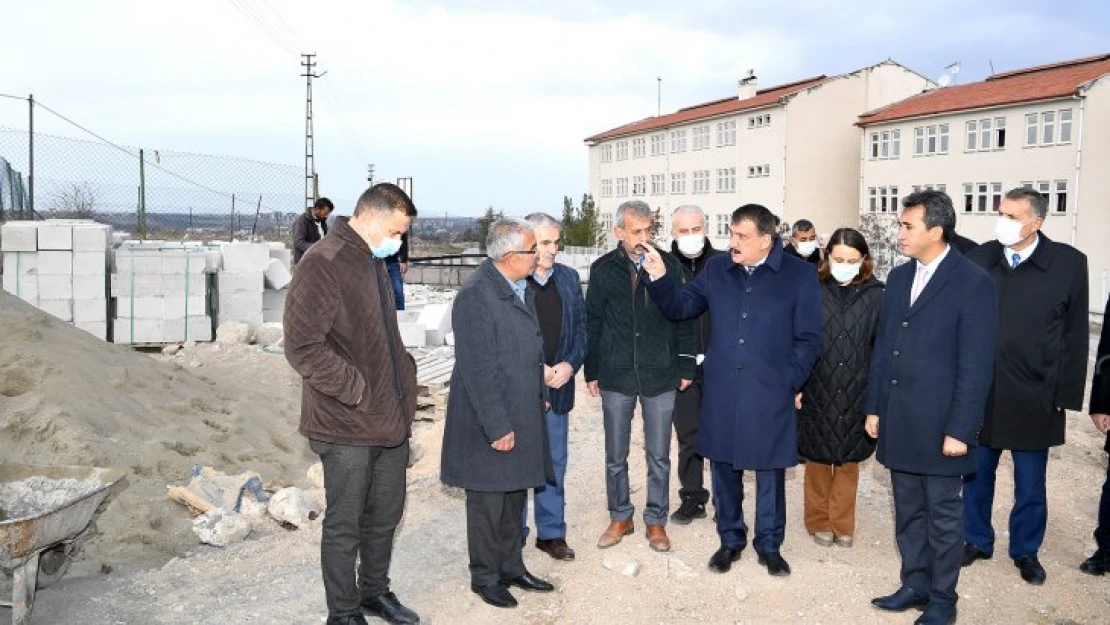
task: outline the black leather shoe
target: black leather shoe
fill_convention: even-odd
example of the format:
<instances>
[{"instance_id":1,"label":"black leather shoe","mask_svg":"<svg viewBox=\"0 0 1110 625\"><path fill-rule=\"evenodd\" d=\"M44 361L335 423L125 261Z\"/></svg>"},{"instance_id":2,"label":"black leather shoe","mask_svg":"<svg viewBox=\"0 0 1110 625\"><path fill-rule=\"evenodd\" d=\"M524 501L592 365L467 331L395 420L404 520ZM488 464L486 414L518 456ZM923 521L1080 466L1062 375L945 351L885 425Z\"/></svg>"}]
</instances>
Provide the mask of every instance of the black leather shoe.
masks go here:
<instances>
[{"instance_id":1,"label":"black leather shoe","mask_svg":"<svg viewBox=\"0 0 1110 625\"><path fill-rule=\"evenodd\" d=\"M929 604L919 618L914 621L915 625L950 625L956 622L957 614L957 608L952 605Z\"/></svg>"},{"instance_id":2,"label":"black leather shoe","mask_svg":"<svg viewBox=\"0 0 1110 625\"><path fill-rule=\"evenodd\" d=\"M764 554L759 554L758 560L758 564L765 566L769 574L773 576L778 576L782 577L790 575L791 570L788 564L778 551Z\"/></svg>"},{"instance_id":3,"label":"black leather shoe","mask_svg":"<svg viewBox=\"0 0 1110 625\"><path fill-rule=\"evenodd\" d=\"M911 608L922 609L928 604L928 596L921 593L907 586L902 586L893 594L872 599L871 603L876 607L883 610L897 612L902 612Z\"/></svg>"},{"instance_id":4,"label":"black leather shoe","mask_svg":"<svg viewBox=\"0 0 1110 625\"><path fill-rule=\"evenodd\" d=\"M353 614L338 616L329 616L326 622L326 625L369 625L362 614L357 613Z\"/></svg>"},{"instance_id":5,"label":"black leather shoe","mask_svg":"<svg viewBox=\"0 0 1110 625\"><path fill-rule=\"evenodd\" d=\"M550 592L554 590L554 585L527 572L522 575L511 579L502 580L502 584L505 584L517 587L527 591L538 592Z\"/></svg>"},{"instance_id":6,"label":"black leather shoe","mask_svg":"<svg viewBox=\"0 0 1110 625\"><path fill-rule=\"evenodd\" d=\"M1046 580L1046 572L1035 555L1025 556L1014 559L1014 564L1019 568L1022 579L1028 583L1035 585L1042 585Z\"/></svg>"},{"instance_id":7,"label":"black leather shoe","mask_svg":"<svg viewBox=\"0 0 1110 625\"><path fill-rule=\"evenodd\" d=\"M1095 551L1097 552L1084 561L1079 567L1080 571L1092 575L1101 576L1110 571L1110 553L1105 553L1101 551Z\"/></svg>"},{"instance_id":8,"label":"black leather shoe","mask_svg":"<svg viewBox=\"0 0 1110 625\"><path fill-rule=\"evenodd\" d=\"M364 611L389 623L399 625L408 625L420 623L420 618L414 611L401 604L393 592L387 592L381 595L363 601L361 606Z\"/></svg>"},{"instance_id":9,"label":"black leather shoe","mask_svg":"<svg viewBox=\"0 0 1110 625\"><path fill-rule=\"evenodd\" d=\"M703 519L707 517L706 504L692 497L688 497L683 499L681 504L677 510L672 514L670 518L673 523L684 525L689 524L696 519Z\"/></svg>"},{"instance_id":10,"label":"black leather shoe","mask_svg":"<svg viewBox=\"0 0 1110 625\"><path fill-rule=\"evenodd\" d=\"M988 560L992 558L992 554L978 548L970 544L965 543L963 553L962 567L967 567L974 563L977 560Z\"/></svg>"},{"instance_id":11,"label":"black leather shoe","mask_svg":"<svg viewBox=\"0 0 1110 625\"><path fill-rule=\"evenodd\" d=\"M518 602L503 584L496 583L491 585L480 586L472 585L471 590L475 593L486 603L495 607L502 608L512 608L517 607Z\"/></svg>"},{"instance_id":12,"label":"black leather shoe","mask_svg":"<svg viewBox=\"0 0 1110 625\"><path fill-rule=\"evenodd\" d=\"M708 564L708 568L713 571L719 573L726 573L731 569L732 563L739 560L742 553L742 549L734 549L727 546L721 546L711 557Z\"/></svg>"}]
</instances>

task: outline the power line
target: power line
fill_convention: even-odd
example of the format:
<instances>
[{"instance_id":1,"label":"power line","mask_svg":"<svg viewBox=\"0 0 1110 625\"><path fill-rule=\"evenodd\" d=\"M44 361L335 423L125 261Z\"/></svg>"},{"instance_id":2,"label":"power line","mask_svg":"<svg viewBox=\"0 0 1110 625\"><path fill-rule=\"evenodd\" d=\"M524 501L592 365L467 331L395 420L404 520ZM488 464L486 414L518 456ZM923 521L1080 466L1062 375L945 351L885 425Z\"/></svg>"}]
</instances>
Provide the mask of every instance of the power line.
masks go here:
<instances>
[{"instance_id":1,"label":"power line","mask_svg":"<svg viewBox=\"0 0 1110 625\"><path fill-rule=\"evenodd\" d=\"M259 30L293 57L299 56L295 49L289 45L261 16L256 13L246 0L229 0L232 5L243 15L249 19Z\"/></svg>"}]
</instances>

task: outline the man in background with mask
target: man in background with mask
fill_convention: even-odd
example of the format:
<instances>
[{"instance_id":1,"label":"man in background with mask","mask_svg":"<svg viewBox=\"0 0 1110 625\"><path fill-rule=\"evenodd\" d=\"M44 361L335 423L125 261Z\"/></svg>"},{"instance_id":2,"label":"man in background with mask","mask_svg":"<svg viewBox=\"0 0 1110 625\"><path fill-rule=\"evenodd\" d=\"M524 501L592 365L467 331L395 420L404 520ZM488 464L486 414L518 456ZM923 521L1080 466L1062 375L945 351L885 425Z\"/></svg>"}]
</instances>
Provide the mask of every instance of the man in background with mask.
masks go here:
<instances>
[{"instance_id":1,"label":"man in background with mask","mask_svg":"<svg viewBox=\"0 0 1110 625\"><path fill-rule=\"evenodd\" d=\"M814 224L805 218L795 222L792 228L789 242L785 247L786 253L806 261L815 266L819 266L821 259L821 253Z\"/></svg>"},{"instance_id":2,"label":"man in background with mask","mask_svg":"<svg viewBox=\"0 0 1110 625\"><path fill-rule=\"evenodd\" d=\"M329 625L366 625L362 610L391 623L419 623L417 614L404 606L390 590L389 570L395 529L403 516L411 424L416 411L416 365L405 349L398 328L392 288L383 259L395 252L417 211L406 193L394 184L377 184L362 194L349 221L337 221L332 232L304 254L290 284L283 318L286 359L303 378L300 430L322 461L327 502L321 542L321 561Z\"/></svg>"},{"instance_id":3,"label":"man in background with mask","mask_svg":"<svg viewBox=\"0 0 1110 625\"><path fill-rule=\"evenodd\" d=\"M965 541L963 567L992 556L995 536L991 521L997 467L1002 451L1010 449L1014 467L1015 499L1009 520L1009 554L1026 582L1039 586L1047 576L1037 557L1047 523L1046 468L1049 448L1065 443L1065 409L1081 410L1084 394L1088 356L1088 269L1086 256L1067 244L1052 241L1040 232L1048 209L1048 198L1033 189L1017 188L1007 193L1001 203L995 230L997 240L981 244L966 256L989 273L997 286L999 306L999 333L992 388L974 452L976 472L964 478L964 507Z\"/></svg>"},{"instance_id":4,"label":"man in background with mask","mask_svg":"<svg viewBox=\"0 0 1110 625\"><path fill-rule=\"evenodd\" d=\"M694 383L676 395L673 423L678 445L678 464L676 472L680 483L681 505L670 517L677 524L688 524L695 519L705 518L709 493L704 486L704 459L696 452L703 382L701 366L710 337L710 322L708 312L698 317L698 352L692 355L680 354L683 358L694 358L698 366ZM681 263L687 283L692 282L705 266L708 259L722 253L713 247L706 236L706 217L700 206L686 205L676 209L672 215L672 255Z\"/></svg>"}]
</instances>

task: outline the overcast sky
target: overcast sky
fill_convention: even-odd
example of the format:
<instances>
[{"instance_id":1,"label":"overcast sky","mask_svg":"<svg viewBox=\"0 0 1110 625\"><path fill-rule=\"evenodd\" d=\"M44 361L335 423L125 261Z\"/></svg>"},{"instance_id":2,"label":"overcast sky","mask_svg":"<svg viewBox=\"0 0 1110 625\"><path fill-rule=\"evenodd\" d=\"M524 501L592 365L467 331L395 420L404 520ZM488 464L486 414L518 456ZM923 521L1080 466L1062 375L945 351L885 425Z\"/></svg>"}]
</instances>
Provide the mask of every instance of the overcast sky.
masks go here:
<instances>
[{"instance_id":1,"label":"overcast sky","mask_svg":"<svg viewBox=\"0 0 1110 625\"><path fill-rule=\"evenodd\" d=\"M580 196L586 189L586 136L656 113L656 77L661 75L663 112L735 93L736 80L752 67L764 86L850 71L890 58L935 79L950 62L961 61L960 83L985 77L992 62L996 71L1110 52L1110 4L1098 1L793 2L520 0L392 1L197 0L189 2L43 0L5 3L0 48L7 62L0 78L0 93L35 97L116 142L153 149L225 154L296 165L303 164L304 88L298 53L314 51L325 77L316 82L316 152L323 193L349 203L365 186L367 163L376 163L379 180L412 175L417 205L426 214L477 215L490 205L512 214L560 209L563 195ZM0 126L25 128L25 104L0 100ZM44 130L75 135L43 117Z\"/></svg>"}]
</instances>

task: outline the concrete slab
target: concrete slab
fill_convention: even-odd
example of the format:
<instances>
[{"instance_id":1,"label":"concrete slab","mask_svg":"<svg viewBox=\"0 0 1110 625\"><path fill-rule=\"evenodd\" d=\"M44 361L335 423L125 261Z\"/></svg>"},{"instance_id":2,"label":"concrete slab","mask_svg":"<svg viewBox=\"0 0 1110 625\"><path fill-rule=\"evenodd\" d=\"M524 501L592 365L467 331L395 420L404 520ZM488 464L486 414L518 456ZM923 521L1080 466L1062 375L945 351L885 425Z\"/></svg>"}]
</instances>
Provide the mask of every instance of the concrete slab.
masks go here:
<instances>
[{"instance_id":1,"label":"concrete slab","mask_svg":"<svg viewBox=\"0 0 1110 625\"><path fill-rule=\"evenodd\" d=\"M37 253L37 259L38 271L40 275L69 276L72 275L72 252L64 251L43 251Z\"/></svg>"},{"instance_id":2,"label":"concrete slab","mask_svg":"<svg viewBox=\"0 0 1110 625\"><path fill-rule=\"evenodd\" d=\"M286 266L278 259L271 258L264 274L266 284L271 288L277 290L283 290L290 282L292 277L290 272Z\"/></svg>"},{"instance_id":3,"label":"concrete slab","mask_svg":"<svg viewBox=\"0 0 1110 625\"><path fill-rule=\"evenodd\" d=\"M176 251L164 250L161 255L161 274L166 275L183 275L187 274L198 276L204 273L206 269L206 260L204 252L191 250L187 251Z\"/></svg>"},{"instance_id":4,"label":"concrete slab","mask_svg":"<svg viewBox=\"0 0 1110 625\"><path fill-rule=\"evenodd\" d=\"M158 274L112 274L111 279L111 292L113 297L128 297L133 294L137 296L161 296L164 292L162 276Z\"/></svg>"},{"instance_id":5,"label":"concrete slab","mask_svg":"<svg viewBox=\"0 0 1110 625\"><path fill-rule=\"evenodd\" d=\"M72 251L72 235L73 225L70 223L57 223L49 220L40 223L37 232L37 242L39 250Z\"/></svg>"},{"instance_id":6,"label":"concrete slab","mask_svg":"<svg viewBox=\"0 0 1110 625\"><path fill-rule=\"evenodd\" d=\"M38 305L39 309L63 321L72 322L72 299L44 299L40 298Z\"/></svg>"},{"instance_id":7,"label":"concrete slab","mask_svg":"<svg viewBox=\"0 0 1110 625\"><path fill-rule=\"evenodd\" d=\"M203 295L191 296L187 297L183 295L166 295L164 299L164 319L182 319L192 316L204 315L207 311L206 304L206 297Z\"/></svg>"},{"instance_id":8,"label":"concrete slab","mask_svg":"<svg viewBox=\"0 0 1110 625\"><path fill-rule=\"evenodd\" d=\"M73 297L73 292L72 277L67 275L39 275L38 280L39 296L40 300L71 300Z\"/></svg>"},{"instance_id":9,"label":"concrete slab","mask_svg":"<svg viewBox=\"0 0 1110 625\"><path fill-rule=\"evenodd\" d=\"M221 251L224 271L235 272L265 272L270 259L268 245L263 243L231 242L222 244Z\"/></svg>"},{"instance_id":10,"label":"concrete slab","mask_svg":"<svg viewBox=\"0 0 1110 625\"><path fill-rule=\"evenodd\" d=\"M5 272L3 276L3 288L5 292L14 295L31 304L37 306L38 302L38 280L36 275L22 275L12 272Z\"/></svg>"},{"instance_id":11,"label":"concrete slab","mask_svg":"<svg viewBox=\"0 0 1110 625\"><path fill-rule=\"evenodd\" d=\"M163 343L164 327L164 319L126 319L120 318L113 321L113 339L115 343L121 344L144 343Z\"/></svg>"},{"instance_id":12,"label":"concrete slab","mask_svg":"<svg viewBox=\"0 0 1110 625\"><path fill-rule=\"evenodd\" d=\"M426 342L427 346L440 346L445 343L446 335L452 331L451 324L451 304L429 304L420 310L418 320L425 328L427 333Z\"/></svg>"},{"instance_id":13,"label":"concrete slab","mask_svg":"<svg viewBox=\"0 0 1110 625\"><path fill-rule=\"evenodd\" d=\"M32 276L37 275L38 261L38 254L35 252L4 252L2 255L4 274L18 274L24 276Z\"/></svg>"},{"instance_id":14,"label":"concrete slab","mask_svg":"<svg viewBox=\"0 0 1110 625\"><path fill-rule=\"evenodd\" d=\"M165 300L161 297L131 297L127 298L118 298L116 305L116 314L118 318L139 319L147 320L152 319L163 320L165 315Z\"/></svg>"},{"instance_id":15,"label":"concrete slab","mask_svg":"<svg viewBox=\"0 0 1110 625\"><path fill-rule=\"evenodd\" d=\"M207 282L205 274L198 275L161 275L162 289L161 294L168 295L192 296L205 295L207 291Z\"/></svg>"},{"instance_id":16,"label":"concrete slab","mask_svg":"<svg viewBox=\"0 0 1110 625\"><path fill-rule=\"evenodd\" d=\"M279 313L283 311L288 292L287 289L279 290L266 289L263 293L263 311L278 311Z\"/></svg>"},{"instance_id":17,"label":"concrete slab","mask_svg":"<svg viewBox=\"0 0 1110 625\"><path fill-rule=\"evenodd\" d=\"M221 271L217 277L217 290L221 295L225 294L242 293L257 293L261 294L265 287L264 275L261 271L243 272Z\"/></svg>"},{"instance_id":18,"label":"concrete slab","mask_svg":"<svg viewBox=\"0 0 1110 625\"><path fill-rule=\"evenodd\" d=\"M109 258L106 250L102 249L98 251L76 251L72 253L71 266L72 266L71 273L75 276L99 276L103 278L108 272ZM42 253L52 254L56 252L44 252Z\"/></svg>"},{"instance_id":19,"label":"concrete slab","mask_svg":"<svg viewBox=\"0 0 1110 625\"><path fill-rule=\"evenodd\" d=\"M73 227L72 236L72 249L76 252L102 252L111 247L111 236L112 230L110 226L102 224L92 224L88 225L77 225Z\"/></svg>"},{"instance_id":20,"label":"concrete slab","mask_svg":"<svg viewBox=\"0 0 1110 625\"><path fill-rule=\"evenodd\" d=\"M107 321L95 321L93 322L88 322L74 323L75 327L103 341L107 340Z\"/></svg>"},{"instance_id":21,"label":"concrete slab","mask_svg":"<svg viewBox=\"0 0 1110 625\"><path fill-rule=\"evenodd\" d=\"M107 299L103 298L99 299L74 299L72 306L72 314L74 323L86 323L99 322L103 323L107 321Z\"/></svg>"},{"instance_id":22,"label":"concrete slab","mask_svg":"<svg viewBox=\"0 0 1110 625\"><path fill-rule=\"evenodd\" d=\"M75 299L107 299L109 287L106 276L101 275L99 276L74 276L71 278L72 290L72 297Z\"/></svg>"},{"instance_id":23,"label":"concrete slab","mask_svg":"<svg viewBox=\"0 0 1110 625\"><path fill-rule=\"evenodd\" d=\"M38 250L38 243L37 222L9 222L0 227L0 251L7 252L34 252Z\"/></svg>"}]
</instances>

